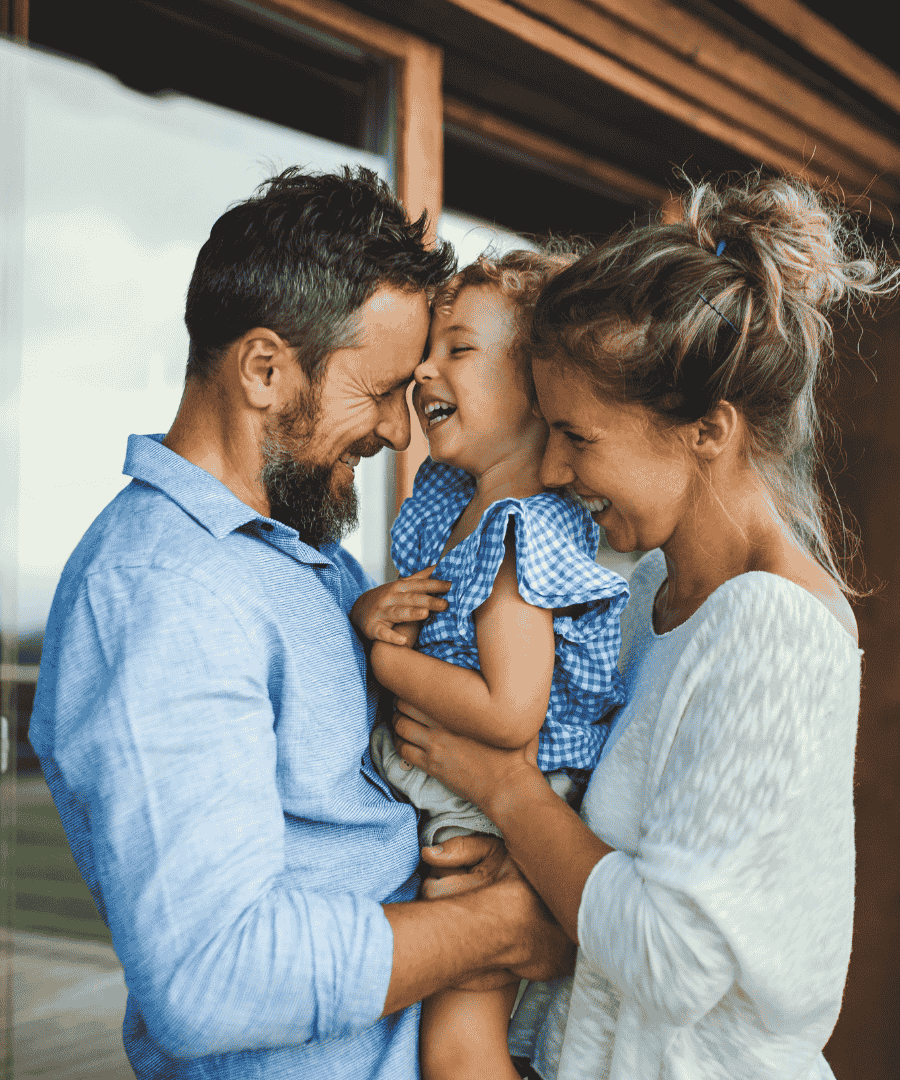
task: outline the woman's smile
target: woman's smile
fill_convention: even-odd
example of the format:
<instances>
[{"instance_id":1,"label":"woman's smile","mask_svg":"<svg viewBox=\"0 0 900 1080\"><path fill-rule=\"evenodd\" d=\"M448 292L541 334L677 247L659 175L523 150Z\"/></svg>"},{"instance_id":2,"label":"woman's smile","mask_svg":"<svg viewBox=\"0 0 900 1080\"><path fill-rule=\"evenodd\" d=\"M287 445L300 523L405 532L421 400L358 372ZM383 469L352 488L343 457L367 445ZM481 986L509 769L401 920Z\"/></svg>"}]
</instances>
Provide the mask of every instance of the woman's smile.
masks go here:
<instances>
[{"instance_id":1,"label":"woman's smile","mask_svg":"<svg viewBox=\"0 0 900 1080\"><path fill-rule=\"evenodd\" d=\"M675 531L686 508L685 497L696 477L676 436L658 431L648 410L638 405L624 405L599 398L588 378L576 370L566 370L564 378L552 364L539 361L534 364L534 380L541 412L551 430L541 470L541 480L547 487L566 487L591 513L595 521L605 529L610 546L617 551L649 550L663 545Z\"/></svg>"}]
</instances>

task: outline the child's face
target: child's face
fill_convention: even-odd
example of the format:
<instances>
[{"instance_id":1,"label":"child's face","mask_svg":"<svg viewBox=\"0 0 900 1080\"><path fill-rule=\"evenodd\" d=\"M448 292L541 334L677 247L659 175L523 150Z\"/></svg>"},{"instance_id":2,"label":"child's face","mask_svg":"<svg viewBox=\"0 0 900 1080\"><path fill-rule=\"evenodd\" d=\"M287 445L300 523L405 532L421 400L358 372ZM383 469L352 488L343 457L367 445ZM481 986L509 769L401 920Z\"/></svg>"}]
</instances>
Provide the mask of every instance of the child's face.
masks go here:
<instances>
[{"instance_id":1,"label":"child's face","mask_svg":"<svg viewBox=\"0 0 900 1080\"><path fill-rule=\"evenodd\" d=\"M425 358L416 369L413 402L433 459L458 467L478 476L496 463L515 454L537 422L543 428L543 422L536 419L516 365L509 352L515 336L515 304L491 285L464 287L450 310L433 315Z\"/></svg>"}]
</instances>

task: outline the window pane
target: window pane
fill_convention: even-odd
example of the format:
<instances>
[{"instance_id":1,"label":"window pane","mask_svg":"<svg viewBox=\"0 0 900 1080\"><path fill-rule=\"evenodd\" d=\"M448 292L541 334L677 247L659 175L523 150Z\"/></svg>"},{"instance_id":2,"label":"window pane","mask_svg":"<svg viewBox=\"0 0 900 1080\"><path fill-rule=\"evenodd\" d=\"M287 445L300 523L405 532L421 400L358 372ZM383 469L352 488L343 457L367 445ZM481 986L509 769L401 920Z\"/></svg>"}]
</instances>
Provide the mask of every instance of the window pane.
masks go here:
<instances>
[{"instance_id":1,"label":"window pane","mask_svg":"<svg viewBox=\"0 0 900 1080\"><path fill-rule=\"evenodd\" d=\"M327 171L346 163L363 163L387 177L387 160L182 96L149 97L127 89L108 75L78 63L0 42L0 63L18 63L26 92L23 314L20 432L19 626L25 632L42 626L63 564L93 518L127 481L120 473L128 433L167 431L180 400L187 349L182 306L193 263L215 219L233 202L247 196L264 177L293 163ZM347 545L381 579L385 556L385 473L390 455L383 454L359 467L362 525Z\"/></svg>"},{"instance_id":2,"label":"window pane","mask_svg":"<svg viewBox=\"0 0 900 1080\"><path fill-rule=\"evenodd\" d=\"M523 237L492 223L477 217L454 210L445 209L440 216L437 232L440 238L450 242L455 248L460 268L473 262L488 249L499 255L515 249L537 250L535 245Z\"/></svg>"}]
</instances>

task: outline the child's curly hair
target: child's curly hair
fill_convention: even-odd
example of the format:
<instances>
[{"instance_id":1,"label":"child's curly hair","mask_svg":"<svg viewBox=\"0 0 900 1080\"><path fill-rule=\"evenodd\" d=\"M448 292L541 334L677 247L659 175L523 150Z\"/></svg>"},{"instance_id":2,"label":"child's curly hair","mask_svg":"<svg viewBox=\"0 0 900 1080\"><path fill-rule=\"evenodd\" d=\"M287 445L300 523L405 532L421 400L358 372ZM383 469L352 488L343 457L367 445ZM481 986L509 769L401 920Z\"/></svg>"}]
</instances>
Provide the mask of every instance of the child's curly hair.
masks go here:
<instances>
[{"instance_id":1,"label":"child's curly hair","mask_svg":"<svg viewBox=\"0 0 900 1080\"><path fill-rule=\"evenodd\" d=\"M516 305L516 334L510 351L530 401L535 402L535 396L530 357L521 349L520 344L528 335L532 312L542 289L556 274L576 261L587 248L577 242L565 243L558 242L537 252L521 249L517 249L495 257L489 250L460 271L436 291L432 303L432 311L444 314L449 312L462 290L467 287L492 286Z\"/></svg>"}]
</instances>

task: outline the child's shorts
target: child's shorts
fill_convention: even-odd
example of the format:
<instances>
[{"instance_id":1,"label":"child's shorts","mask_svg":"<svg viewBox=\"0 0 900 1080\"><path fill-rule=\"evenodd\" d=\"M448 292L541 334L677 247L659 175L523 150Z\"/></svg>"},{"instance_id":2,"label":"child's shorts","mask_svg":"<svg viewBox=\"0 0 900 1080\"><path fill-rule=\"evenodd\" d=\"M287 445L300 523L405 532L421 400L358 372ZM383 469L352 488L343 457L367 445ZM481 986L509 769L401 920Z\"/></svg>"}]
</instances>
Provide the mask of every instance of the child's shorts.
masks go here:
<instances>
[{"instance_id":1,"label":"child's shorts","mask_svg":"<svg viewBox=\"0 0 900 1080\"><path fill-rule=\"evenodd\" d=\"M430 776L417 766L411 766L402 759L395 749L391 734L386 726L379 723L373 729L370 740L371 756L375 766L381 776L409 799L412 804L429 815L420 827L420 839L423 846L430 846L460 835L483 833L500 836L501 832L477 807L453 793L441 782ZM553 791L568 802L578 794L576 784L564 770L544 774Z\"/></svg>"}]
</instances>

